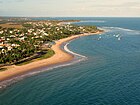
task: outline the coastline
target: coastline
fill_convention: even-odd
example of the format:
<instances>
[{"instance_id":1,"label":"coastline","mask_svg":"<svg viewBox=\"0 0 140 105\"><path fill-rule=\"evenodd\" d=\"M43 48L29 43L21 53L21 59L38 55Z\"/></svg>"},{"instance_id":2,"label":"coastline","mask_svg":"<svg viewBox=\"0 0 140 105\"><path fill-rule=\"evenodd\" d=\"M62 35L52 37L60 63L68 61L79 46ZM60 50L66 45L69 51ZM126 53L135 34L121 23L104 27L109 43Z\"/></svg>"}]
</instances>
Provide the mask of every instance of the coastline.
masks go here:
<instances>
[{"instance_id":1,"label":"coastline","mask_svg":"<svg viewBox=\"0 0 140 105\"><path fill-rule=\"evenodd\" d=\"M0 82L1 82L8 79L18 75L21 74L31 71L34 69L41 68L39 67L44 67L57 64L67 62L73 60L74 56L61 49L61 45L64 43L69 41L80 37L83 36L93 35L102 33L103 32L98 32L94 33L88 33L76 35L73 35L69 37L62 39L58 40L55 45L53 45L51 49L55 51L55 53L52 57L45 59L36 61L25 65L19 66L13 65L7 68L9 69L5 71L1 71L0 74Z\"/></svg>"}]
</instances>

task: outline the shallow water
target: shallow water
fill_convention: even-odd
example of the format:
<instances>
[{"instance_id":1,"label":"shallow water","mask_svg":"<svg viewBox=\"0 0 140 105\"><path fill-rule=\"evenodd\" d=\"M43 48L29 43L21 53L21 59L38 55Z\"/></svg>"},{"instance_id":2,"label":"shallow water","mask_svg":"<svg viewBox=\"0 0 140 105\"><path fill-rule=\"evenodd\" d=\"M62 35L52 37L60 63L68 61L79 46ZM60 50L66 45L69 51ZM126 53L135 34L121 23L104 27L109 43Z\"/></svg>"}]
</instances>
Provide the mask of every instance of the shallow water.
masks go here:
<instances>
[{"instance_id":1,"label":"shallow water","mask_svg":"<svg viewBox=\"0 0 140 105\"><path fill-rule=\"evenodd\" d=\"M70 50L75 52L88 58L87 60L71 65L54 69L49 71L43 72L37 75L29 77L8 87L4 89L0 90L0 105L140 105L140 60L140 25L139 27L140 22L140 18L82 18L78 18L85 22L77 23L76 24L96 25L99 26L107 32L101 35L97 35L82 37L71 42L68 46Z\"/></svg>"}]
</instances>

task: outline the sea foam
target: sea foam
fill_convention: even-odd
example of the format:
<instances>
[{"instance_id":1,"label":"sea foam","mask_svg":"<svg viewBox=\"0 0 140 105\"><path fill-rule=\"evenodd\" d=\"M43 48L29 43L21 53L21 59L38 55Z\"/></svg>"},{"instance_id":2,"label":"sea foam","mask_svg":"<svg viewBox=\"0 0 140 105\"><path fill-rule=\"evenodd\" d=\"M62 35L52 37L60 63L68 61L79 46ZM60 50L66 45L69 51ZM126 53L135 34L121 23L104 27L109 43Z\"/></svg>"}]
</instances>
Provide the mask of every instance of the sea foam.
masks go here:
<instances>
[{"instance_id":1,"label":"sea foam","mask_svg":"<svg viewBox=\"0 0 140 105\"><path fill-rule=\"evenodd\" d=\"M129 29L125 28L117 27L101 27L101 29L103 29L107 31L111 31L118 30L127 32L127 34L134 34L137 35L135 34L140 35L140 31L136 30Z\"/></svg>"}]
</instances>

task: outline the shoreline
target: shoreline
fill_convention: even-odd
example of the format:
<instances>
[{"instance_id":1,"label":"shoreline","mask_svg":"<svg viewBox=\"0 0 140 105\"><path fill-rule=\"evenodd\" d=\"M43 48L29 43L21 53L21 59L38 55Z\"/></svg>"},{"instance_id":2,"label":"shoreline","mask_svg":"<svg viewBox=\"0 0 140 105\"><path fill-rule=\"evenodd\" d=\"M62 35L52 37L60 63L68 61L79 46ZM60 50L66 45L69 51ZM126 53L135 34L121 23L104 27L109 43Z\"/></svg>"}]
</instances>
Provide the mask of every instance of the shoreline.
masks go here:
<instances>
[{"instance_id":1,"label":"shoreline","mask_svg":"<svg viewBox=\"0 0 140 105\"><path fill-rule=\"evenodd\" d=\"M33 62L31 62L31 63L20 66L16 66L16 65L9 66L7 70L3 71L0 72L0 82L2 82L6 80L10 79L19 75L27 72L32 71L35 69L37 69L41 67L45 67L57 64L64 63L70 61L72 61L74 59L74 55L71 54L62 49L61 50L61 45L64 43L80 37L82 36L86 36L100 34L103 32L97 32L95 33L88 33L76 35L73 35L69 37L62 39L58 40L55 45L53 45L51 49L54 50L55 54L51 57L46 59L40 60Z\"/></svg>"}]
</instances>

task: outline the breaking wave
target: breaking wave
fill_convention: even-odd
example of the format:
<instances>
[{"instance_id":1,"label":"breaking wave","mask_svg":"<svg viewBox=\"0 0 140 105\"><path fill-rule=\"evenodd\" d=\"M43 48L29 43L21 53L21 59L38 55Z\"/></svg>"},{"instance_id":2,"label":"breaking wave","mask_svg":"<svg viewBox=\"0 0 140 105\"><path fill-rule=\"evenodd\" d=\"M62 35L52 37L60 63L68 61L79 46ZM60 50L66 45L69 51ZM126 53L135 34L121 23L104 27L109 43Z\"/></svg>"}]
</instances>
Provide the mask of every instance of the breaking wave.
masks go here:
<instances>
[{"instance_id":1,"label":"breaking wave","mask_svg":"<svg viewBox=\"0 0 140 105\"><path fill-rule=\"evenodd\" d=\"M127 33L134 34L140 34L140 31L138 30L134 30L125 28L117 27L101 27L101 28L106 30L109 31L113 30L114 32L114 30L119 31L119 30L122 31L129 32Z\"/></svg>"}]
</instances>

